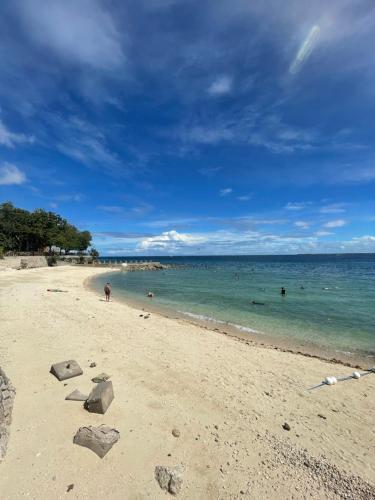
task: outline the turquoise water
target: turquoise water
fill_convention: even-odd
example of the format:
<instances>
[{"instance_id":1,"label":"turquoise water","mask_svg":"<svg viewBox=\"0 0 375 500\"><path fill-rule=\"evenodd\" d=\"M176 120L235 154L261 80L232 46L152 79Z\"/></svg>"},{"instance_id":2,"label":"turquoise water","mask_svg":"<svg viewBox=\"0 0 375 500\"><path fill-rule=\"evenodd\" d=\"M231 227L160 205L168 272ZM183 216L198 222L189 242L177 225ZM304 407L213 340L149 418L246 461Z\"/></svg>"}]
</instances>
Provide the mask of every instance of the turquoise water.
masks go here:
<instances>
[{"instance_id":1,"label":"turquoise water","mask_svg":"<svg viewBox=\"0 0 375 500\"><path fill-rule=\"evenodd\" d=\"M189 316L232 324L245 331L263 333L271 336L331 349L345 353L357 353L375 356L375 254L368 255L310 256L265 256L165 258L154 259L164 262L186 264L186 268L152 272L115 273L94 278L94 286L101 289L105 281L111 281L114 295L145 301L149 305L146 295L150 290L155 294L152 305L166 306ZM280 286L286 287L286 297L281 297ZM265 305L251 304L253 300Z\"/></svg>"}]
</instances>

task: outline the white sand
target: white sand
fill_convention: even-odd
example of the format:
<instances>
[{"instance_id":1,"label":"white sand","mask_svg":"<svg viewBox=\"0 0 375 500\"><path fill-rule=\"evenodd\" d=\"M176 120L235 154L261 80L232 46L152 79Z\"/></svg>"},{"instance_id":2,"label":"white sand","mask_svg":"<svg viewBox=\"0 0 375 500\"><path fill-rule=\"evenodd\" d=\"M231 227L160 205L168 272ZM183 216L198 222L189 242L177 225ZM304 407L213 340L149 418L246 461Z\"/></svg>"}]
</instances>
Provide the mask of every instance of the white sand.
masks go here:
<instances>
[{"instance_id":1,"label":"white sand","mask_svg":"<svg viewBox=\"0 0 375 500\"><path fill-rule=\"evenodd\" d=\"M0 364L17 389L8 452L0 467L0 498L12 500L27 497L34 499L73 498L86 499L157 499L167 497L154 479L155 465L185 465L184 483L179 499L287 498L339 498L345 490L344 480L354 474L374 485L375 375L308 392L306 388L319 382L327 375L341 376L351 372L350 368L292 354L246 344L235 339L187 323L153 314L148 320L138 316L143 312L117 302L105 303L102 298L84 288L84 279L100 271L87 268L62 267L0 272ZM65 401L65 396L76 388L88 393L93 385L90 378L103 371L111 374L116 398L104 416L87 413L79 402ZM102 461L91 450L72 444L73 435L81 425L112 425L122 433L120 440ZM77 359L84 371L84 375L61 383L49 373L51 364L68 359ZM62 288L69 293L49 293L46 288ZM358 489L353 498L371 498ZM178 439L170 434L174 427L182 432ZM312 466L316 457L321 465L321 472ZM290 424L290 432L283 430L284 421ZM91 361L96 361L97 368L88 368ZM349 478L349 489L354 487L354 480ZM67 494L68 484L74 484L74 488Z\"/></svg>"}]
</instances>

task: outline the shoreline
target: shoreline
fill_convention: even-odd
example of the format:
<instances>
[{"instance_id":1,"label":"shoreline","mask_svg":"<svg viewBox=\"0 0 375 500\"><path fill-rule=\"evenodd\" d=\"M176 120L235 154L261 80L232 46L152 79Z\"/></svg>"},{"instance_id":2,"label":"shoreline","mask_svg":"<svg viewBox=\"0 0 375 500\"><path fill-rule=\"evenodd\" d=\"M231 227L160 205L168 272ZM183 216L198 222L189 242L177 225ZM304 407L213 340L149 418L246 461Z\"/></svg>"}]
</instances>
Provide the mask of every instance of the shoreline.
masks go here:
<instances>
[{"instance_id":1,"label":"shoreline","mask_svg":"<svg viewBox=\"0 0 375 500\"><path fill-rule=\"evenodd\" d=\"M373 366L375 362L375 356L356 353L345 354L334 349L312 344L301 344L289 337L283 339L264 333L255 331L241 331L241 328L247 328L240 325L236 325L213 319L201 319L185 312L176 310L160 304L155 304L154 300L144 301L132 297L118 296L114 298L112 294L111 300L117 301L138 310L147 310L153 313L169 319L172 319L203 328L209 331L232 337L239 341L246 344L298 355L310 358L315 358L328 363L337 364L358 369L366 369ZM100 296L101 294L93 284L94 280L103 273L99 272L85 280L84 285L87 289ZM112 268L107 270L109 274L117 271Z\"/></svg>"}]
</instances>

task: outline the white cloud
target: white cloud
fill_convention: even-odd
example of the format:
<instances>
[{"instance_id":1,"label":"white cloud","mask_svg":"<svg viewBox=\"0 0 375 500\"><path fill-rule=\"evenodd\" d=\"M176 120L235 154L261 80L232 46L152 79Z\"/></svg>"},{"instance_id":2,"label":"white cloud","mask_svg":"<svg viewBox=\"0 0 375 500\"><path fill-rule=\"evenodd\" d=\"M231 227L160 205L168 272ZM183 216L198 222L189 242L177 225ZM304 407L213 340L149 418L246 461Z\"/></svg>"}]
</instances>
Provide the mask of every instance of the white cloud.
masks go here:
<instances>
[{"instance_id":1,"label":"white cloud","mask_svg":"<svg viewBox=\"0 0 375 500\"><path fill-rule=\"evenodd\" d=\"M356 237L352 238L353 243L354 242L369 243L375 243L375 236L365 235L361 237Z\"/></svg>"},{"instance_id":2,"label":"white cloud","mask_svg":"<svg viewBox=\"0 0 375 500\"><path fill-rule=\"evenodd\" d=\"M159 250L157 251L163 250L167 252L173 252L177 250L182 247L190 247L198 245L206 240L201 236L184 233L179 233L174 230L164 232L160 235L149 237L144 239L138 244L137 249L138 251Z\"/></svg>"},{"instance_id":3,"label":"white cloud","mask_svg":"<svg viewBox=\"0 0 375 500\"><path fill-rule=\"evenodd\" d=\"M94 0L66 0L62 2L58 0L50 0L46 3L42 0L24 0L19 3L18 11L23 23L26 32L32 41L52 51L63 60L72 63L84 64L100 70L108 70L117 68L123 63L123 57L120 34L117 30L109 9L105 9L101 2Z\"/></svg>"},{"instance_id":4,"label":"white cloud","mask_svg":"<svg viewBox=\"0 0 375 500\"><path fill-rule=\"evenodd\" d=\"M58 195L55 197L56 201L63 202L78 202L82 200L83 196L82 194L76 193L65 193L67 194L62 194Z\"/></svg>"},{"instance_id":5,"label":"white cloud","mask_svg":"<svg viewBox=\"0 0 375 500\"><path fill-rule=\"evenodd\" d=\"M286 210L297 211L305 209L309 204L310 206L310 202L288 202L284 207Z\"/></svg>"},{"instance_id":6,"label":"white cloud","mask_svg":"<svg viewBox=\"0 0 375 500\"><path fill-rule=\"evenodd\" d=\"M123 210L123 208L119 206L100 205L96 207L98 208L98 209L108 213L121 213Z\"/></svg>"},{"instance_id":7,"label":"white cloud","mask_svg":"<svg viewBox=\"0 0 375 500\"><path fill-rule=\"evenodd\" d=\"M20 133L11 132L0 119L0 144L7 147L12 148L17 144L28 143L34 143L34 136L28 136L24 134Z\"/></svg>"},{"instance_id":8,"label":"white cloud","mask_svg":"<svg viewBox=\"0 0 375 500\"><path fill-rule=\"evenodd\" d=\"M180 136L184 141L201 144L216 144L223 141L231 141L234 137L234 132L224 124L216 126L204 125L196 125L191 128L185 128L181 131Z\"/></svg>"},{"instance_id":9,"label":"white cloud","mask_svg":"<svg viewBox=\"0 0 375 500\"><path fill-rule=\"evenodd\" d=\"M321 237L327 236L333 234L332 232L321 230L322 231L318 231L314 233L314 236Z\"/></svg>"},{"instance_id":10,"label":"white cloud","mask_svg":"<svg viewBox=\"0 0 375 500\"><path fill-rule=\"evenodd\" d=\"M347 222L343 219L338 219L336 220L330 221L324 224L323 227L328 228L335 228L345 226Z\"/></svg>"},{"instance_id":11,"label":"white cloud","mask_svg":"<svg viewBox=\"0 0 375 500\"><path fill-rule=\"evenodd\" d=\"M231 188L223 188L225 189L221 189L219 193L222 197L230 195L233 191L233 189Z\"/></svg>"},{"instance_id":12,"label":"white cloud","mask_svg":"<svg viewBox=\"0 0 375 500\"><path fill-rule=\"evenodd\" d=\"M236 198L240 201L246 201L250 200L252 196L250 195L242 195L244 196L239 196Z\"/></svg>"},{"instance_id":13,"label":"white cloud","mask_svg":"<svg viewBox=\"0 0 375 500\"><path fill-rule=\"evenodd\" d=\"M343 251L350 252L358 252L375 253L375 236L371 235L364 235L360 237L354 237L350 240L342 243L341 248Z\"/></svg>"},{"instance_id":14,"label":"white cloud","mask_svg":"<svg viewBox=\"0 0 375 500\"><path fill-rule=\"evenodd\" d=\"M231 92L232 88L233 80L230 76L222 75L214 80L211 84L208 89L208 93L213 96L219 96L227 94Z\"/></svg>"},{"instance_id":15,"label":"white cloud","mask_svg":"<svg viewBox=\"0 0 375 500\"><path fill-rule=\"evenodd\" d=\"M26 175L16 166L12 164L8 163L4 163L0 168L0 185L18 185L23 184L26 180Z\"/></svg>"},{"instance_id":16,"label":"white cloud","mask_svg":"<svg viewBox=\"0 0 375 500\"><path fill-rule=\"evenodd\" d=\"M120 171L124 174L126 169L115 153L113 153L107 143L107 137L102 129L75 116L71 116L64 119L59 116L52 116L49 125L53 127L58 138L57 149L65 155L90 167L96 166L96 167L111 173Z\"/></svg>"},{"instance_id":17,"label":"white cloud","mask_svg":"<svg viewBox=\"0 0 375 500\"><path fill-rule=\"evenodd\" d=\"M320 211L322 213L342 213L346 212L345 205L344 203L333 203L335 204L328 205L321 208Z\"/></svg>"},{"instance_id":18,"label":"white cloud","mask_svg":"<svg viewBox=\"0 0 375 500\"><path fill-rule=\"evenodd\" d=\"M310 223L309 223L305 221L297 221L293 223L295 224L294 225L299 228L302 229L306 230L307 229L310 227Z\"/></svg>"}]
</instances>

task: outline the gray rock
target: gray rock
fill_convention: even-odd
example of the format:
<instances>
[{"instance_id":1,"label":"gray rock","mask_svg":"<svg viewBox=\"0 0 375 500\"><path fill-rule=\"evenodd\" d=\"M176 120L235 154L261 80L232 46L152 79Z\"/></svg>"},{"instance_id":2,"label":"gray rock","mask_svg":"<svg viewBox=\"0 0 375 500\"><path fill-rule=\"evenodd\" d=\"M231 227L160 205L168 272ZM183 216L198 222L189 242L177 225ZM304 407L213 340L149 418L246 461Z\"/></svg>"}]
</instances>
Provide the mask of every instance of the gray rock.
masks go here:
<instances>
[{"instance_id":1,"label":"gray rock","mask_svg":"<svg viewBox=\"0 0 375 500\"><path fill-rule=\"evenodd\" d=\"M180 437L180 432L179 430L175 428L175 429L172 430L172 435L177 438Z\"/></svg>"},{"instance_id":2,"label":"gray rock","mask_svg":"<svg viewBox=\"0 0 375 500\"><path fill-rule=\"evenodd\" d=\"M91 379L93 383L98 383L106 381L110 378L110 375L107 374L103 372L96 376Z\"/></svg>"},{"instance_id":3,"label":"gray rock","mask_svg":"<svg viewBox=\"0 0 375 500\"><path fill-rule=\"evenodd\" d=\"M16 392L10 381L6 376L4 372L0 369L0 461L5 457L9 436L9 429L11 422L13 405Z\"/></svg>"},{"instance_id":4,"label":"gray rock","mask_svg":"<svg viewBox=\"0 0 375 500\"><path fill-rule=\"evenodd\" d=\"M155 477L161 489L165 490L174 495L179 494L183 482L182 471L180 467L156 466L155 469Z\"/></svg>"},{"instance_id":5,"label":"gray rock","mask_svg":"<svg viewBox=\"0 0 375 500\"><path fill-rule=\"evenodd\" d=\"M108 381L104 381L97 384L91 392L85 404L85 408L90 412L102 414L105 414L112 401L114 397L112 382Z\"/></svg>"},{"instance_id":6,"label":"gray rock","mask_svg":"<svg viewBox=\"0 0 375 500\"><path fill-rule=\"evenodd\" d=\"M98 427L87 426L89 427L81 427L74 436L73 443L90 449L102 459L120 438L120 433L115 429L102 425Z\"/></svg>"},{"instance_id":7,"label":"gray rock","mask_svg":"<svg viewBox=\"0 0 375 500\"><path fill-rule=\"evenodd\" d=\"M75 360L66 361L54 364L51 367L50 372L57 377L59 381L60 381L75 377L83 374L83 371Z\"/></svg>"},{"instance_id":8,"label":"gray rock","mask_svg":"<svg viewBox=\"0 0 375 500\"><path fill-rule=\"evenodd\" d=\"M88 399L88 395L86 395L82 393L77 389L76 389L67 396L66 396L65 400L80 401L85 401Z\"/></svg>"}]
</instances>

